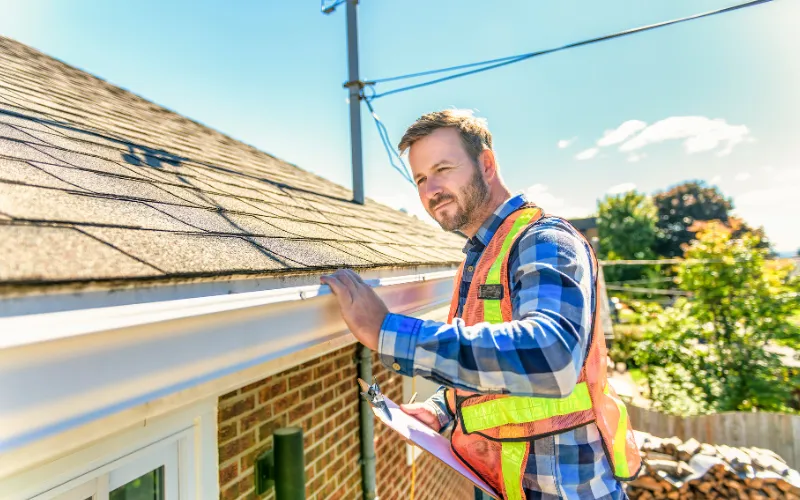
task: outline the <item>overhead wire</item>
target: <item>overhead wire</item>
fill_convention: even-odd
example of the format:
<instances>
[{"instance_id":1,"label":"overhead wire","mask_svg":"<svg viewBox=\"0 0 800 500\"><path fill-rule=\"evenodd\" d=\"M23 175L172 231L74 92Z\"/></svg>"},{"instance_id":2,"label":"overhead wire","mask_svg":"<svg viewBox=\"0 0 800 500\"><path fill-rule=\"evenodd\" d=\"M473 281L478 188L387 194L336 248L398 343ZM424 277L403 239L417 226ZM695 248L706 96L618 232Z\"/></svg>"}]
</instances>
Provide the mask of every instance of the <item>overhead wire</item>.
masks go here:
<instances>
[{"instance_id":1,"label":"overhead wire","mask_svg":"<svg viewBox=\"0 0 800 500\"><path fill-rule=\"evenodd\" d=\"M597 43L693 20L725 13L773 1L774 0L751 0L751 1L740 4L680 18L635 28L572 43L553 48L518 55L444 68L373 80L366 82L370 84L407 79L452 71L469 67L484 66L480 68L395 89L373 95L370 99L373 100L390 95L408 91L491 70L540 56L591 44Z\"/></svg>"},{"instance_id":2,"label":"overhead wire","mask_svg":"<svg viewBox=\"0 0 800 500\"><path fill-rule=\"evenodd\" d=\"M495 59L465 64L444 68L424 71L410 74L371 80L364 82L371 85L406 79L413 78L446 72L478 66L501 62L521 57L521 55L515 55L513 56L508 56Z\"/></svg>"},{"instance_id":3,"label":"overhead wire","mask_svg":"<svg viewBox=\"0 0 800 500\"><path fill-rule=\"evenodd\" d=\"M325 4L325 0L320 0L320 8L321 12L325 14L329 14L333 12L340 5L344 4L348 0L338 0L331 4L326 7Z\"/></svg>"},{"instance_id":4,"label":"overhead wire","mask_svg":"<svg viewBox=\"0 0 800 500\"><path fill-rule=\"evenodd\" d=\"M407 181L416 188L416 184L414 181L410 171L391 143L387 129L376 113L369 99L364 99L376 126L380 138L389 158L390 165ZM398 161L399 165L395 163L395 159Z\"/></svg>"},{"instance_id":5,"label":"overhead wire","mask_svg":"<svg viewBox=\"0 0 800 500\"><path fill-rule=\"evenodd\" d=\"M567 44L557 47L533 52L470 63L361 82L362 86L359 96L366 104L372 116L391 165L402 177L416 188L416 185L408 168L391 143L387 129L376 113L372 104L375 99L428 86L487 71L548 54L614 39L680 23L725 13L774 1L772 0L752 0L747 2L719 9L631 29ZM375 91L375 85L395 81L410 79L461 70L469 68L478 68L379 93ZM321 0L321 8L323 12L329 13L347 0L338 0L326 8ZM372 95L367 96L363 90L367 88L371 89ZM608 265L623 265L620 261Z\"/></svg>"},{"instance_id":6,"label":"overhead wire","mask_svg":"<svg viewBox=\"0 0 800 500\"><path fill-rule=\"evenodd\" d=\"M613 285L606 285L606 290L619 291L623 291L633 293L638 293L658 295L687 296L691 296L690 292L677 290L657 289L641 287L628 287Z\"/></svg>"}]
</instances>

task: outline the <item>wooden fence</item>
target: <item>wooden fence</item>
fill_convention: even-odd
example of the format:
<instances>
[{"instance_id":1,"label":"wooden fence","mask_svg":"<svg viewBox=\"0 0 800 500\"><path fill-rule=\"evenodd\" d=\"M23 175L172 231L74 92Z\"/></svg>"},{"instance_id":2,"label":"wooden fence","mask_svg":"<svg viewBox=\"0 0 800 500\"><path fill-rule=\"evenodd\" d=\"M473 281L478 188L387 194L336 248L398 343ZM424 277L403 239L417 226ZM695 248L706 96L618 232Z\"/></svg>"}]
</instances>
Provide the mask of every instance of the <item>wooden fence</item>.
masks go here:
<instances>
[{"instance_id":1,"label":"wooden fence","mask_svg":"<svg viewBox=\"0 0 800 500\"><path fill-rule=\"evenodd\" d=\"M795 415L764 412L732 412L701 416L685 417L670 415L633 406L628 404L628 411L634 430L642 431L664 438L676 436L684 440L694 438L698 441L717 445L740 446L754 446L771 450L781 456L789 466L796 470L800 469L800 415Z\"/></svg>"}]
</instances>

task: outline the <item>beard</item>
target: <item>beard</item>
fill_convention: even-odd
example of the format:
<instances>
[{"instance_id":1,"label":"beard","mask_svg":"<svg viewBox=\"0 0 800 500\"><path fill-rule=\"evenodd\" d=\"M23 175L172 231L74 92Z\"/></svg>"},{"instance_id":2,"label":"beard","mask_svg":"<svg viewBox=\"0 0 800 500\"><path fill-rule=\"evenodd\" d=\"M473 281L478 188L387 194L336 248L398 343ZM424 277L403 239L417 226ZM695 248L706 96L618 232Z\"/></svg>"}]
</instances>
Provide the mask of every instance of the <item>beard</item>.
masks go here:
<instances>
[{"instance_id":1,"label":"beard","mask_svg":"<svg viewBox=\"0 0 800 500\"><path fill-rule=\"evenodd\" d=\"M472 221L477 209L485 202L488 197L489 187L476 168L470 183L463 189L459 196L448 194L442 194L432 199L429 203L429 212L441 227L446 231L455 231L460 229ZM455 212L449 215L443 214L438 217L434 214L437 207L448 202L452 202L455 206Z\"/></svg>"}]
</instances>

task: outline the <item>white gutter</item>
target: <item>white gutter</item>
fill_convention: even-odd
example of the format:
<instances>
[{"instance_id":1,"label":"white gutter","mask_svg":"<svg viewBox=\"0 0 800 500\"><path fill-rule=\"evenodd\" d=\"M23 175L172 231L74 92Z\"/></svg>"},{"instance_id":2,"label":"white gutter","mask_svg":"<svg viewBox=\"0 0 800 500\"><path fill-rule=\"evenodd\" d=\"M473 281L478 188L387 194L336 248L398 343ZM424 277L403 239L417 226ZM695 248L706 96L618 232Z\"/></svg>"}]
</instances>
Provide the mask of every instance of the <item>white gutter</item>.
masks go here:
<instances>
[{"instance_id":1,"label":"white gutter","mask_svg":"<svg viewBox=\"0 0 800 500\"><path fill-rule=\"evenodd\" d=\"M354 342L341 319L328 286L305 286L283 289L83 310L0 318L0 455L112 415L249 370L251 379L254 367L284 357L296 359L298 354L324 344L339 346ZM434 273L369 280L392 312L410 313L441 307L448 302L452 291L454 270Z\"/></svg>"}]
</instances>

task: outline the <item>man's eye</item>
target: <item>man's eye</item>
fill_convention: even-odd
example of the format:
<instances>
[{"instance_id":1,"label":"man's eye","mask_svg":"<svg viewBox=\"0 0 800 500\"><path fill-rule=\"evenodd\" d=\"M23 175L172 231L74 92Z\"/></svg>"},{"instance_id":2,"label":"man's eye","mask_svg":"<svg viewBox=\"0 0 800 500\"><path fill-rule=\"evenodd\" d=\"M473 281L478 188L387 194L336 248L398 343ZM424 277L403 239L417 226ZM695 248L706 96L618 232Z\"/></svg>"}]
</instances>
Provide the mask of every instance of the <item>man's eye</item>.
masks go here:
<instances>
[{"instance_id":1,"label":"man's eye","mask_svg":"<svg viewBox=\"0 0 800 500\"><path fill-rule=\"evenodd\" d=\"M418 179L416 183L418 187L419 186L425 181L425 178L422 178Z\"/></svg>"}]
</instances>

